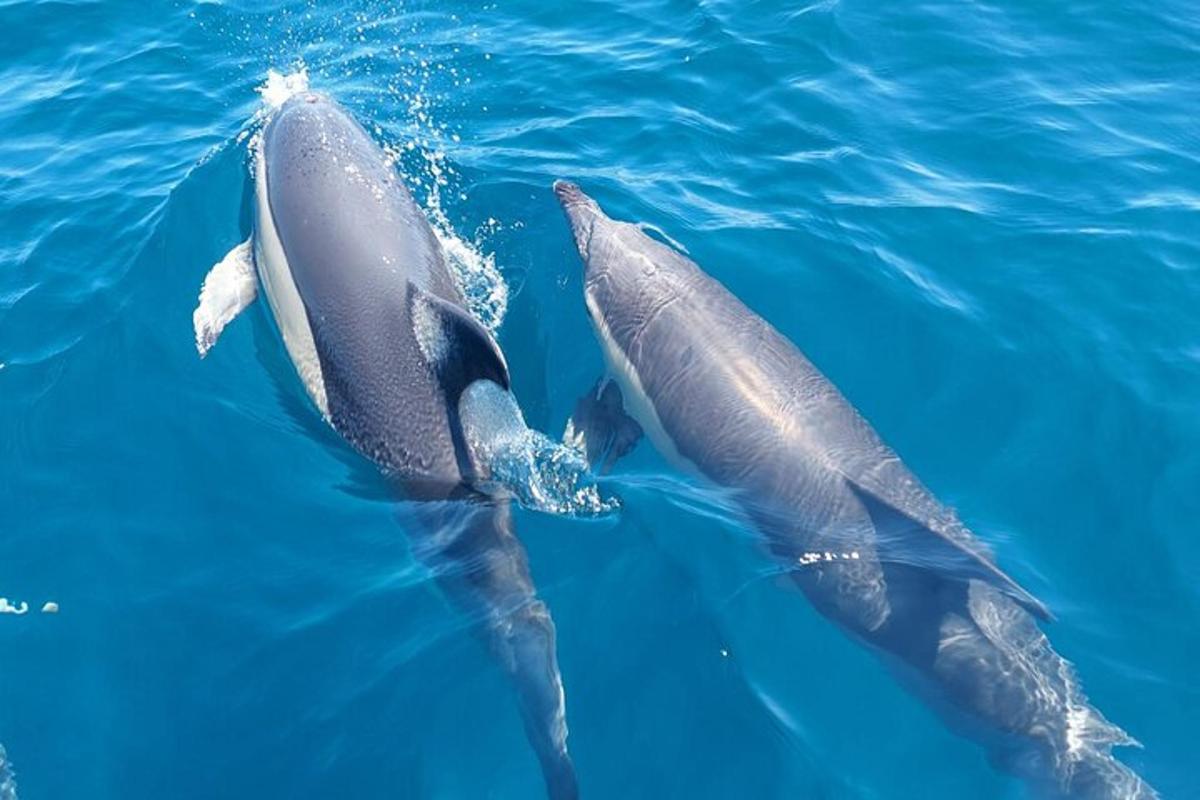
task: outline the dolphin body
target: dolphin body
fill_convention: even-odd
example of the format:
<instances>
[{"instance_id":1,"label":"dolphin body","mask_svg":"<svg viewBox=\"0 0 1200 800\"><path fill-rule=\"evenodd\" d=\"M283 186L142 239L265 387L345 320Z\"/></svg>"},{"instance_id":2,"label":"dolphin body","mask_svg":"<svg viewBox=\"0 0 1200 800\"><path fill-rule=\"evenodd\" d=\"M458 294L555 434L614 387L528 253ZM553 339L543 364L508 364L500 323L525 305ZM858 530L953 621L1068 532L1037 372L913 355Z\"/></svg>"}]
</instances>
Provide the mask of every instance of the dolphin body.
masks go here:
<instances>
[{"instance_id":1,"label":"dolphin body","mask_svg":"<svg viewBox=\"0 0 1200 800\"><path fill-rule=\"evenodd\" d=\"M394 482L403 498L415 553L431 568L448 597L481 626L484 639L516 689L526 733L539 759L551 799L570 800L578 796L575 773L567 750L564 691L556 659L555 629L546 606L536 595L523 547L513 533L508 501L487 496L474 486L482 473L464 426L487 421L488 405L477 415L474 398L509 390L509 374L504 358L490 334L466 310L431 225L378 146L346 111L324 95L306 92L287 100L262 129L254 157L255 185L253 238L234 249L206 278L194 319L198 347L203 357L227 323L254 299L260 281L289 355L311 399L332 428Z\"/></svg>"},{"instance_id":2,"label":"dolphin body","mask_svg":"<svg viewBox=\"0 0 1200 800\"><path fill-rule=\"evenodd\" d=\"M583 264L586 307L605 354L611 382L581 400L567 432L583 439L593 463L609 449L630 450L630 432L641 426L668 460L729 491L777 561L821 613L881 654L902 680L931 702L954 727L973 734L989 747L995 763L1028 779L1040 792L1057 797L1103 799L1156 797L1155 791L1111 754L1112 745L1136 743L1087 703L1070 665L1055 652L1033 619L1049 617L1044 606L998 569L991 555L960 521L927 490L840 393L795 346L684 255L646 235L637 225L612 220L578 186L560 181L553 186L569 221ZM612 413L612 396L618 392L632 421Z\"/></svg>"}]
</instances>

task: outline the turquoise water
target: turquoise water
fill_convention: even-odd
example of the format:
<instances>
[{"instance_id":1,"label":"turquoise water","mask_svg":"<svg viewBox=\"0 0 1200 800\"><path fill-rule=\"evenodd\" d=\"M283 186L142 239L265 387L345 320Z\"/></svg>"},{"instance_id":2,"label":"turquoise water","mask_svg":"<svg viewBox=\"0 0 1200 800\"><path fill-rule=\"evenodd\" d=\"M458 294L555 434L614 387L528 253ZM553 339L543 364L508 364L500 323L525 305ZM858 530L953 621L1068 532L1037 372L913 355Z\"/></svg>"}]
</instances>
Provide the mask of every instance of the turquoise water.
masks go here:
<instances>
[{"instance_id":1,"label":"turquoise water","mask_svg":"<svg viewBox=\"0 0 1200 800\"><path fill-rule=\"evenodd\" d=\"M1200 160L1200 21L1191 3L816 3L639 1L623 3L264 3L0 2L0 595L31 612L0 615L0 736L21 798L542 797L542 781L501 671L412 556L385 487L312 411L261 304L233 323L204 362L194 349L190 314L206 270L250 231L247 147L272 69L335 95L389 145L496 317L526 420L555 437L602 365L582 307L578 259L549 183L576 178L615 216L653 224L803 348L929 485L998 551L1000 563L1056 612L1047 633L1076 667L1093 702L1145 746L1120 755L1169 798L1200 797L1193 722L1200 711L1200 538ZM556 623L574 756L585 798L1009 798L1026 791L897 684L882 664L776 581L748 534L680 489L677 476L643 444L608 488L624 500L621 513L583 520L518 511L517 527Z\"/></svg>"}]
</instances>

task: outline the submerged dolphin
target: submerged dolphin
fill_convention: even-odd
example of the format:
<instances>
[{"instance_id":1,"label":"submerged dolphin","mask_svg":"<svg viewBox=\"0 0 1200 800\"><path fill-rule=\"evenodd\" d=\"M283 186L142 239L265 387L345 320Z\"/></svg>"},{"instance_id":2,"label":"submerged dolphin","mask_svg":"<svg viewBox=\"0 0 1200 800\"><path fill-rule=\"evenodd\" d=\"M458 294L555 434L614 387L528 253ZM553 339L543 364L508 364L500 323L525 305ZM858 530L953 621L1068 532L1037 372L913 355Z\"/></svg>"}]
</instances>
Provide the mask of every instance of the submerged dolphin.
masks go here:
<instances>
[{"instance_id":1,"label":"submerged dolphin","mask_svg":"<svg viewBox=\"0 0 1200 800\"><path fill-rule=\"evenodd\" d=\"M1048 618L1047 610L999 569L983 545L926 489L830 382L792 344L689 259L630 224L612 220L575 185L560 181L554 188L569 221L583 263L586 306L625 405L636 425L613 412L613 383L580 403L571 427L597 459L609 447L627 450L640 425L667 459L730 491L773 555L820 612L875 649L957 723L964 723L987 744L998 762L1056 796L1079 798L1147 798L1157 796L1140 778L1111 755L1112 745L1134 742L1087 703L1069 664L1053 651L1032 617Z\"/></svg>"},{"instance_id":2,"label":"submerged dolphin","mask_svg":"<svg viewBox=\"0 0 1200 800\"><path fill-rule=\"evenodd\" d=\"M526 732L540 760L549 794L555 800L577 798L575 773L567 750L564 694L555 652L555 630L545 604L537 598L523 548L513 533L507 500L489 498L474 487L483 471L466 431L487 425L495 404L489 398L510 388L507 364L489 333L467 312L431 225L377 145L347 112L326 96L305 91L285 103L264 127L254 156L256 194L253 238L230 253L207 277L194 318L198 347L203 356L229 321L255 298L257 273L288 352L313 402L334 429L397 484L405 500L417 501L408 521L416 553L431 567L449 597L483 625L484 638L516 688Z\"/></svg>"}]
</instances>

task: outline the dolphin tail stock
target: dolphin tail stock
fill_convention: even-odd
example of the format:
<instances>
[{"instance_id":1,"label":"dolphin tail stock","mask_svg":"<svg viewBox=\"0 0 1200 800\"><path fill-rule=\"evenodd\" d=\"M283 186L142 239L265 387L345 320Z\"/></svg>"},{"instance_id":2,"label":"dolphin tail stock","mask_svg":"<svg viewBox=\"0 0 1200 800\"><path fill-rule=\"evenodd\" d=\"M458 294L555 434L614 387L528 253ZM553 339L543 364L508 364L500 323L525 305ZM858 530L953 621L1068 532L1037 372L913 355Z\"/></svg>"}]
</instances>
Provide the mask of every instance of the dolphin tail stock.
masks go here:
<instances>
[{"instance_id":1,"label":"dolphin tail stock","mask_svg":"<svg viewBox=\"0 0 1200 800\"><path fill-rule=\"evenodd\" d=\"M419 537L415 547L418 556L432 571L449 599L479 625L478 632L514 687L526 735L538 758L550 800L576 800L578 793L577 777L568 751L564 688L557 661L555 627L547 606L536 594L529 571L525 550L513 532L511 508L508 502L474 496L468 500L421 504L417 511Z\"/></svg>"},{"instance_id":2,"label":"dolphin tail stock","mask_svg":"<svg viewBox=\"0 0 1200 800\"><path fill-rule=\"evenodd\" d=\"M556 635L553 622L544 603L535 599L509 614L502 627L490 631L491 646L516 689L526 735L533 745L540 762L546 784L548 797L552 800L577 800L579 793L575 770L566 746L565 698L556 658Z\"/></svg>"},{"instance_id":3,"label":"dolphin tail stock","mask_svg":"<svg viewBox=\"0 0 1200 800\"><path fill-rule=\"evenodd\" d=\"M875 561L871 551L863 551L859 559L803 562L791 572L792 578L820 612L845 627L855 638L880 654L902 682L940 713L950 727L983 745L996 765L1028 782L1040 797L1057 800L1151 800L1159 795L1134 772L1111 754L1115 746L1137 746L1137 742L1101 714L1086 698L1072 665L1053 649L1031 613L1002 587L983 576L965 578L909 562ZM794 553L775 545L775 555L795 566Z\"/></svg>"},{"instance_id":4,"label":"dolphin tail stock","mask_svg":"<svg viewBox=\"0 0 1200 800\"><path fill-rule=\"evenodd\" d=\"M924 679L954 710L954 716L964 718L986 733L980 737L999 766L1026 780L1044 796L1066 800L1151 800L1159 795L1135 772L1111 754L1114 746L1140 746L1132 737L1110 722L1089 702L1070 663L1055 651L1028 611L1003 590L981 579L970 579L961 605L944 605L938 622L936 648L927 664L913 663Z\"/></svg>"}]
</instances>

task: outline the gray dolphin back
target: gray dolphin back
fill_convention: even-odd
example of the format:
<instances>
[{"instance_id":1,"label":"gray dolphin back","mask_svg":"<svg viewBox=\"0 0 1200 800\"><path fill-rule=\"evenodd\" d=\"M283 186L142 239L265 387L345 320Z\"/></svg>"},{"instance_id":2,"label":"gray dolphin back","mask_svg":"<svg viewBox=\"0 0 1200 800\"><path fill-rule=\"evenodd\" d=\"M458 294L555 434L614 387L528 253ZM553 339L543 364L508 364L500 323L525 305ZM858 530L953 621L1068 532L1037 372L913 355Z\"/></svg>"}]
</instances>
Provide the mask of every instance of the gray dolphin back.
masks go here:
<instances>
[{"instance_id":1,"label":"gray dolphin back","mask_svg":"<svg viewBox=\"0 0 1200 800\"><path fill-rule=\"evenodd\" d=\"M646 235L639 227L610 219L573 184L556 184L584 259L586 303L596 325L632 367L676 453L711 481L769 502L756 513L786 515L796 540L808 549L882 545L881 558L933 561L996 584L1039 616L1048 618L1048 609L995 567L989 552L917 479L840 393L792 343L684 255Z\"/></svg>"},{"instance_id":2,"label":"gray dolphin back","mask_svg":"<svg viewBox=\"0 0 1200 800\"><path fill-rule=\"evenodd\" d=\"M1133 741L1088 703L1068 663L1054 652L1030 615L1049 617L1046 608L997 568L988 550L917 479L833 385L791 343L688 258L630 224L611 219L578 186L560 181L554 185L583 261L585 302L612 369L641 425L664 453L720 486L729 488L763 535L768 549L821 612L879 651L934 698L936 707L953 707L956 721L963 715L1008 766L1056 796L1098 799L1155 797L1153 790L1109 752L1112 746Z\"/></svg>"},{"instance_id":3,"label":"gray dolphin back","mask_svg":"<svg viewBox=\"0 0 1200 800\"><path fill-rule=\"evenodd\" d=\"M321 367L332 425L353 445L377 463L408 481L456 483L461 477L461 455L453 444L453 393L475 377L493 378L507 387L507 370L489 335L467 313L430 223L378 146L346 111L320 94L303 94L287 102L263 132L267 191L272 218L293 280L305 307ZM457 368L456 385L447 387L440 370L447 364Z\"/></svg>"},{"instance_id":4,"label":"gray dolphin back","mask_svg":"<svg viewBox=\"0 0 1200 800\"><path fill-rule=\"evenodd\" d=\"M507 365L491 335L467 312L430 223L374 141L344 109L321 95L304 93L286 103L263 130L259 195L266 195L269 219L259 218L260 277L268 270L292 321L296 304L285 291L293 285L312 341L305 354L315 347L321 392L309 392L324 399L330 424L352 445L398 481L413 513L405 517L416 555L431 568L449 598L471 618L516 690L526 733L541 764L551 800L574 800L578 795L573 767L567 751L564 692L556 660L554 627L545 604L537 598L522 545L513 533L508 502L487 499L473 488L473 466L458 416L460 395L471 383L484 380L509 388ZM276 254L268 237L277 237L282 260Z\"/></svg>"}]
</instances>

